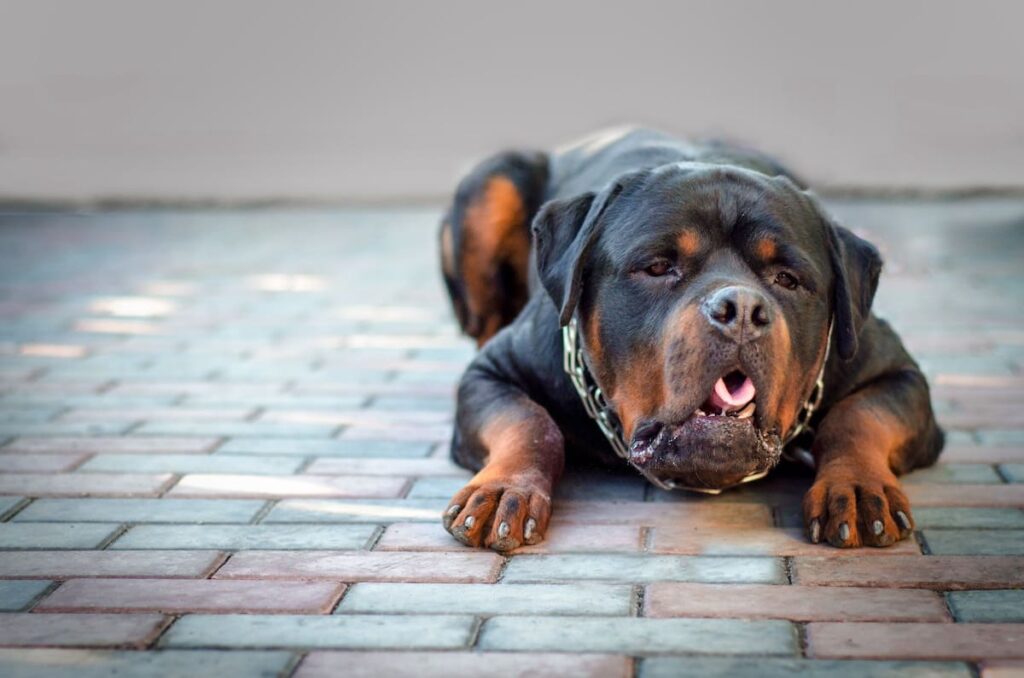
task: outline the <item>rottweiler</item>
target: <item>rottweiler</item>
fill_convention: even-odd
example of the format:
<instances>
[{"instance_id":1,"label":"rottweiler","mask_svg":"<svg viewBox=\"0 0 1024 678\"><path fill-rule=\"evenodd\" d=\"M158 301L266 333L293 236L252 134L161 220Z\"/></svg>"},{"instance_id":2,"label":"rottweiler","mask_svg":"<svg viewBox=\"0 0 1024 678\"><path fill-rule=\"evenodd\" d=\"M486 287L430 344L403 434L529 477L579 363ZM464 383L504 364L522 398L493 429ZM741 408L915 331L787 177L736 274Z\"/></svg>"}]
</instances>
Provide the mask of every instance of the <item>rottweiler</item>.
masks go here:
<instances>
[{"instance_id":1,"label":"rottweiler","mask_svg":"<svg viewBox=\"0 0 1024 678\"><path fill-rule=\"evenodd\" d=\"M814 465L816 477L802 503L807 538L839 547L887 546L910 535L915 522L897 476L936 461L945 439L933 415L927 381L890 326L870 311L883 263L876 248L836 222L794 174L768 156L727 142L691 143L655 131L634 129L602 133L556 152L504 152L482 162L461 182L439 229L442 273L459 324L481 346L459 383L451 457L477 474L453 497L441 520L460 543L505 551L543 540L551 514L551 494L569 455L631 465L656 486L712 493L764 476L785 455Z\"/></svg>"}]
</instances>

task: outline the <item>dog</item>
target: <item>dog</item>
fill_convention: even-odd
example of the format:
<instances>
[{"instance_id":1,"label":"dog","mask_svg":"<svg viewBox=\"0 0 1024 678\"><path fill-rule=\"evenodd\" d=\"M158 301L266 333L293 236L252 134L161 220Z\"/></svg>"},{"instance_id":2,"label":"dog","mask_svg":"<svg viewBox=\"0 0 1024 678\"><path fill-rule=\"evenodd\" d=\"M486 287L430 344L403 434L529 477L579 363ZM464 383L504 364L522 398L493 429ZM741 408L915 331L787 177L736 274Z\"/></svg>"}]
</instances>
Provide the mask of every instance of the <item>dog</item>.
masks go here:
<instances>
[{"instance_id":1,"label":"dog","mask_svg":"<svg viewBox=\"0 0 1024 678\"><path fill-rule=\"evenodd\" d=\"M456 319L481 348L459 382L452 459L477 474L453 497L442 517L444 528L463 544L506 551L543 541L551 514L551 495L569 456L631 465L656 486L712 493L765 476L785 455L801 458L817 470L802 505L808 540L840 547L889 546L913 532L914 520L897 475L935 462L945 439L933 415L927 381L890 326L870 312L882 265L878 249L837 223L795 175L765 154L724 143L689 143L655 131L632 129L601 134L553 153L509 151L484 160L461 181L440 228L441 269Z\"/></svg>"}]
</instances>

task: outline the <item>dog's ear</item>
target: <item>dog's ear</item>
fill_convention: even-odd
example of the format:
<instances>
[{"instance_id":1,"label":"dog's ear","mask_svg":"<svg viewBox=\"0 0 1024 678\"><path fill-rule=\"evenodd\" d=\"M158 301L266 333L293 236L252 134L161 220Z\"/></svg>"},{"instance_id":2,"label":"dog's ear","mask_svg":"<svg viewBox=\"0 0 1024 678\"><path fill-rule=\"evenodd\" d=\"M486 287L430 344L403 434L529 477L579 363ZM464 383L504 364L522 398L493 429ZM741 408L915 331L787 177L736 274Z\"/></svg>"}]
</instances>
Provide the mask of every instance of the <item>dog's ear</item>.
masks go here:
<instances>
[{"instance_id":1,"label":"dog's ear","mask_svg":"<svg viewBox=\"0 0 1024 678\"><path fill-rule=\"evenodd\" d=\"M883 263L880 254L874 246L826 216L825 223L828 233L831 264L834 272L833 310L834 316L834 337L839 357L844 360L850 360L857 353L860 331L868 317L877 288Z\"/></svg>"},{"instance_id":2,"label":"dog's ear","mask_svg":"<svg viewBox=\"0 0 1024 678\"><path fill-rule=\"evenodd\" d=\"M608 186L599 194L588 192L571 199L551 201L542 208L535 218L532 225L534 247L540 280L559 311L560 324L564 326L569 323L579 302L582 291L582 275L589 254L599 235L599 225L606 208L622 192L623 184L617 181Z\"/></svg>"}]
</instances>

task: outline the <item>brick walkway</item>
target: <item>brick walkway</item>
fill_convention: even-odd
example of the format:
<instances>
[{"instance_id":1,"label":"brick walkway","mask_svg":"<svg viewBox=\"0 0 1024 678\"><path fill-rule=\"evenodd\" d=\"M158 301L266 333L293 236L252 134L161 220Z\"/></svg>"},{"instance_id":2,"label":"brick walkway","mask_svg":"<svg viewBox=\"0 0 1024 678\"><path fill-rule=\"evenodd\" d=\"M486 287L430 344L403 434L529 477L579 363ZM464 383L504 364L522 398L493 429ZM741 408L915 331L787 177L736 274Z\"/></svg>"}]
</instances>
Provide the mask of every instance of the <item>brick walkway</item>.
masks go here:
<instances>
[{"instance_id":1,"label":"brick walkway","mask_svg":"<svg viewBox=\"0 0 1024 678\"><path fill-rule=\"evenodd\" d=\"M841 203L835 210L881 244L889 261L877 307L900 329L929 372L950 443L941 465L906 479L919 527L914 539L887 550L842 551L807 544L798 530L798 501L809 479L794 470L713 499L657 492L631 475L576 474L565 481L548 542L509 557L461 548L442 531L438 514L467 475L447 462L453 385L473 350L455 334L435 271L433 211L150 213L0 217L0 610L0 675L295 676L507 674L514 668L527 675L779 675L798 668L806 675L1010 676L1024 667L1024 200L920 204Z\"/></svg>"}]
</instances>

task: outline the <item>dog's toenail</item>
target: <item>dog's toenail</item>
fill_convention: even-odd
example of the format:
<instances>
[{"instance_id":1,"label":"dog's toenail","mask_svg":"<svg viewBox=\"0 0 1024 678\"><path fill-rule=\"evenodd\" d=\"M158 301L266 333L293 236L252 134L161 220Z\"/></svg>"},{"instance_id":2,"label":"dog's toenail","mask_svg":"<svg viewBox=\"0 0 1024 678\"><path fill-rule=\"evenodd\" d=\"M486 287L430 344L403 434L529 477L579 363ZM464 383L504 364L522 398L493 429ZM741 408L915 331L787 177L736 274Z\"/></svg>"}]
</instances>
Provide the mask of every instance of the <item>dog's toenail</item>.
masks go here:
<instances>
[{"instance_id":1,"label":"dog's toenail","mask_svg":"<svg viewBox=\"0 0 1024 678\"><path fill-rule=\"evenodd\" d=\"M810 537L811 541L815 544L819 543L820 539L820 525L819 520L815 519L811 521L810 528Z\"/></svg>"},{"instance_id":2,"label":"dog's toenail","mask_svg":"<svg viewBox=\"0 0 1024 678\"><path fill-rule=\"evenodd\" d=\"M873 522L872 526L874 534L877 536L882 534L884 530L884 525L881 520L877 520Z\"/></svg>"},{"instance_id":3,"label":"dog's toenail","mask_svg":"<svg viewBox=\"0 0 1024 678\"><path fill-rule=\"evenodd\" d=\"M846 523L842 523L839 528L839 537L842 542L846 542L850 536L850 526Z\"/></svg>"},{"instance_id":4,"label":"dog's toenail","mask_svg":"<svg viewBox=\"0 0 1024 678\"><path fill-rule=\"evenodd\" d=\"M896 515L898 521L903 529L908 530L912 530L912 525L907 515L902 511L897 511Z\"/></svg>"},{"instance_id":5,"label":"dog's toenail","mask_svg":"<svg viewBox=\"0 0 1024 678\"><path fill-rule=\"evenodd\" d=\"M466 518L464 522L464 528L468 529L472 528L475 523L475 517L471 515Z\"/></svg>"},{"instance_id":6,"label":"dog's toenail","mask_svg":"<svg viewBox=\"0 0 1024 678\"><path fill-rule=\"evenodd\" d=\"M501 522L498 528L498 537L502 539L506 538L510 532L510 526L505 522Z\"/></svg>"},{"instance_id":7,"label":"dog's toenail","mask_svg":"<svg viewBox=\"0 0 1024 678\"><path fill-rule=\"evenodd\" d=\"M530 518L526 522L524 530L524 538L528 540L533 536L534 529L536 528L536 523L534 519Z\"/></svg>"}]
</instances>

